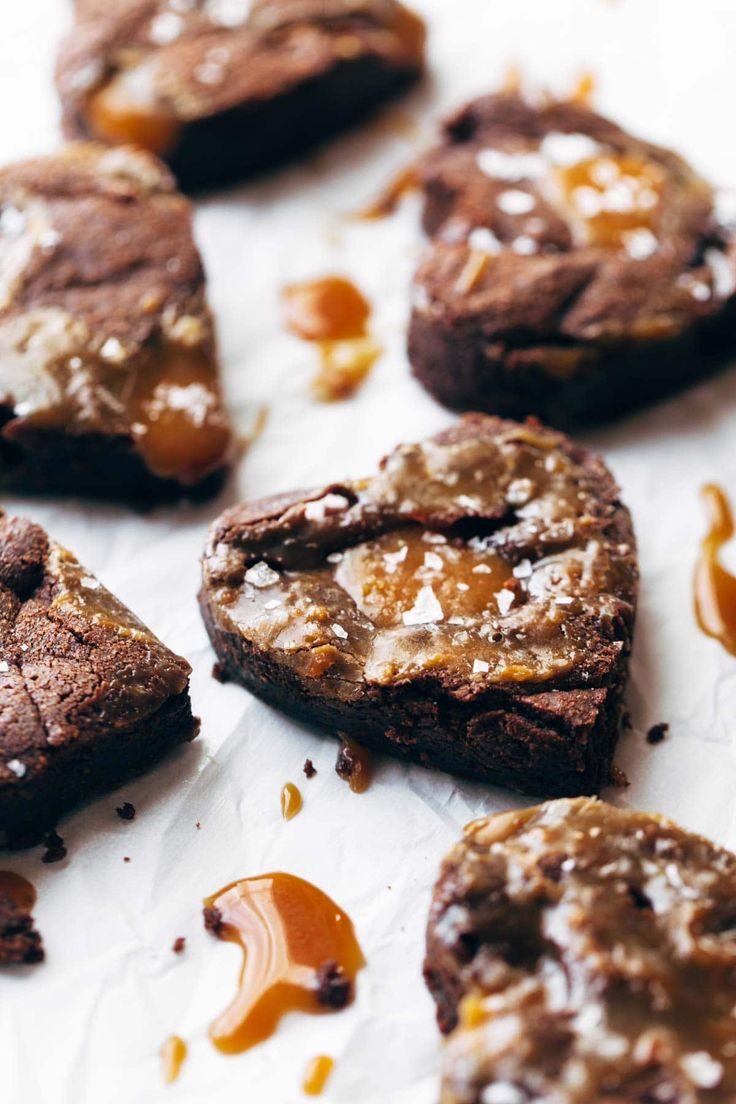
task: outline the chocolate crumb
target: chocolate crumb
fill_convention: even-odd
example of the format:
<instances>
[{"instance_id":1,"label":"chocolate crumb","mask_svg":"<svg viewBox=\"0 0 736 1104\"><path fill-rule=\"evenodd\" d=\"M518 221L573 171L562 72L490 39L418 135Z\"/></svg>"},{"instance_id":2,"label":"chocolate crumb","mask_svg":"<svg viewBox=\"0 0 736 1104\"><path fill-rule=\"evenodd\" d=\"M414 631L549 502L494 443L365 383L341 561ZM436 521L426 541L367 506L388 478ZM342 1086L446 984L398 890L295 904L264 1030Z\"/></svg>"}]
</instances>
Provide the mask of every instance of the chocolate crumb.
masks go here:
<instances>
[{"instance_id":1,"label":"chocolate crumb","mask_svg":"<svg viewBox=\"0 0 736 1104\"><path fill-rule=\"evenodd\" d=\"M182 954L185 949L186 943L185 937L179 936L175 940L172 946L173 953L178 955Z\"/></svg>"},{"instance_id":2,"label":"chocolate crumb","mask_svg":"<svg viewBox=\"0 0 736 1104\"><path fill-rule=\"evenodd\" d=\"M126 863L130 863L130 861L131 861L129 856L124 856L123 858L123 862Z\"/></svg>"},{"instance_id":3,"label":"chocolate crumb","mask_svg":"<svg viewBox=\"0 0 736 1104\"><path fill-rule=\"evenodd\" d=\"M349 781L360 768L360 763L349 745L342 743L338 752L335 766L335 770L339 777L345 781Z\"/></svg>"},{"instance_id":4,"label":"chocolate crumb","mask_svg":"<svg viewBox=\"0 0 736 1104\"><path fill-rule=\"evenodd\" d=\"M44 843L45 850L41 857L42 863L49 864L58 862L65 858L67 854L67 850L64 844L63 838L56 832L52 831L45 836Z\"/></svg>"},{"instance_id":5,"label":"chocolate crumb","mask_svg":"<svg viewBox=\"0 0 736 1104\"><path fill-rule=\"evenodd\" d=\"M212 669L212 677L221 684L227 684L230 680L229 676L220 662L215 662Z\"/></svg>"},{"instance_id":6,"label":"chocolate crumb","mask_svg":"<svg viewBox=\"0 0 736 1104\"><path fill-rule=\"evenodd\" d=\"M341 966L336 961L326 961L317 972L317 999L319 1004L334 1009L343 1009L350 999L351 991L351 982Z\"/></svg>"},{"instance_id":7,"label":"chocolate crumb","mask_svg":"<svg viewBox=\"0 0 736 1104\"><path fill-rule=\"evenodd\" d=\"M202 829L201 828L201 822L197 821L195 825L195 828L198 830Z\"/></svg>"},{"instance_id":8,"label":"chocolate crumb","mask_svg":"<svg viewBox=\"0 0 736 1104\"><path fill-rule=\"evenodd\" d=\"M660 723L653 725L646 734L646 741L651 745L655 745L664 741L669 731L669 724L661 721Z\"/></svg>"},{"instance_id":9,"label":"chocolate crumb","mask_svg":"<svg viewBox=\"0 0 736 1104\"><path fill-rule=\"evenodd\" d=\"M621 769L616 766L611 766L610 784L622 788L627 788L630 784L626 774Z\"/></svg>"},{"instance_id":10,"label":"chocolate crumb","mask_svg":"<svg viewBox=\"0 0 736 1104\"><path fill-rule=\"evenodd\" d=\"M0 965L23 964L32 964L44 961L45 955L41 934L33 927L33 917L9 894L0 893Z\"/></svg>"},{"instance_id":11,"label":"chocolate crumb","mask_svg":"<svg viewBox=\"0 0 736 1104\"><path fill-rule=\"evenodd\" d=\"M136 812L134 805L129 802L124 802L121 806L116 808L116 813L121 820L130 821L135 818Z\"/></svg>"},{"instance_id":12,"label":"chocolate crumb","mask_svg":"<svg viewBox=\"0 0 736 1104\"><path fill-rule=\"evenodd\" d=\"M219 935L222 929L223 925L222 913L216 907L210 906L205 906L203 912L204 926L206 930L211 932L215 935Z\"/></svg>"},{"instance_id":13,"label":"chocolate crumb","mask_svg":"<svg viewBox=\"0 0 736 1104\"><path fill-rule=\"evenodd\" d=\"M306 759L303 767L303 771L306 777L310 779L316 775L317 771L313 764L312 759Z\"/></svg>"}]
</instances>

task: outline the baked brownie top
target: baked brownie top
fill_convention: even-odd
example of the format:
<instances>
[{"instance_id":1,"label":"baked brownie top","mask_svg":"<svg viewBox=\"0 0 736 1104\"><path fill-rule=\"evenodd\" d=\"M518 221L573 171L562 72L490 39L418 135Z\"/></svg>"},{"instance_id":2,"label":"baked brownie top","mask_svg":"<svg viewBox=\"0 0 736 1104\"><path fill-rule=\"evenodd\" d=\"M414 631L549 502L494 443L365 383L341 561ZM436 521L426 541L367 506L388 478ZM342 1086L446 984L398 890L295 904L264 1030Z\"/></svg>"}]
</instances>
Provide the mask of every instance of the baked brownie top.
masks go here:
<instances>
[{"instance_id":1,"label":"baked brownie top","mask_svg":"<svg viewBox=\"0 0 736 1104\"><path fill-rule=\"evenodd\" d=\"M325 74L341 63L375 57L390 65L419 71L422 67L425 32L421 20L394 0L246 0L77 0L77 23L61 50L57 78L69 133L87 132L114 141L136 140L162 154L175 147L181 125L250 103L257 105Z\"/></svg>"},{"instance_id":2,"label":"baked brownie top","mask_svg":"<svg viewBox=\"0 0 736 1104\"><path fill-rule=\"evenodd\" d=\"M552 341L559 344L559 372L571 370L569 345L581 342L637 342L674 337L691 323L720 311L736 289L736 248L732 229L718 213L712 190L677 154L639 140L586 107L573 102L532 104L514 92L477 99L445 122L440 145L424 159L421 174L426 196L424 225L436 241L416 276L415 310L429 316L452 312L460 319L477 317L486 337L520 345Z\"/></svg>"},{"instance_id":3,"label":"baked brownie top","mask_svg":"<svg viewBox=\"0 0 736 1104\"><path fill-rule=\"evenodd\" d=\"M553 679L555 688L605 685L629 641L636 587L635 550L630 518L603 463L559 434L530 423L525 425L472 414L435 438L395 449L373 478L270 499L228 510L213 527L204 561L204 586L216 628L243 636L261 651L270 651L301 676L320 678L321 691L347 698L365 686L425 681L469 702L493 685L541 689Z\"/></svg>"},{"instance_id":4,"label":"baked brownie top","mask_svg":"<svg viewBox=\"0 0 736 1104\"><path fill-rule=\"evenodd\" d=\"M54 765L94 747L97 739L144 724L166 701L186 691L190 672L189 663L172 653L120 602L93 577L65 549L50 541L43 529L28 520L0 515L0 796L9 795L14 787L31 789L35 780Z\"/></svg>"},{"instance_id":5,"label":"baked brownie top","mask_svg":"<svg viewBox=\"0 0 736 1104\"><path fill-rule=\"evenodd\" d=\"M15 429L129 437L152 473L188 484L197 482L227 462L231 436L220 395L212 320L205 299L202 264L192 237L190 203L176 193L172 176L151 154L124 148L112 150L93 144L75 144L52 156L16 164L0 171L0 404L8 408L4 433L12 438Z\"/></svg>"},{"instance_id":6,"label":"baked brownie top","mask_svg":"<svg viewBox=\"0 0 736 1104\"><path fill-rule=\"evenodd\" d=\"M474 822L444 863L430 914L427 973L451 977L461 1000L458 1026L445 1049L443 1104L523 1104L534 1101L576 1104L609 1101L613 1104L717 1104L736 1099L736 1019L733 1014L736 959L736 856L660 817L619 809L591 799L563 800ZM446 1005L444 1027L454 1024Z\"/></svg>"}]
</instances>

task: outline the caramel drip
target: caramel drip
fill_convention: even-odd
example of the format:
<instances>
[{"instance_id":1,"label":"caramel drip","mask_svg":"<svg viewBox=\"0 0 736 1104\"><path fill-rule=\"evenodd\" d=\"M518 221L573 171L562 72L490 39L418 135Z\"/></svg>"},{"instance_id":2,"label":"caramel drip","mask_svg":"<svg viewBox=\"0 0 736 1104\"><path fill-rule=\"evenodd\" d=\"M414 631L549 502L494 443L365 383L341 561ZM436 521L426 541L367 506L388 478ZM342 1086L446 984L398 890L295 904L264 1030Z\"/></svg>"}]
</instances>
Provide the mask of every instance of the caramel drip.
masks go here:
<instances>
[{"instance_id":1,"label":"caramel drip","mask_svg":"<svg viewBox=\"0 0 736 1104\"><path fill-rule=\"evenodd\" d=\"M160 1052L164 1079L167 1084L171 1084L175 1082L180 1074L181 1068L187 1056L187 1045L179 1036L173 1035L164 1040Z\"/></svg>"},{"instance_id":2,"label":"caramel drip","mask_svg":"<svg viewBox=\"0 0 736 1104\"><path fill-rule=\"evenodd\" d=\"M373 774L373 760L372 755L368 748L358 743L348 735L342 735L342 747L339 752L336 766L336 770L339 776L348 782L350 788L354 793L361 794L367 791L371 783Z\"/></svg>"},{"instance_id":3,"label":"caramel drip","mask_svg":"<svg viewBox=\"0 0 736 1104\"><path fill-rule=\"evenodd\" d=\"M283 1014L294 1011L321 1013L339 1006L325 998L320 1000L319 970L331 964L339 968L352 989L358 972L366 964L350 919L326 894L310 883L287 873L271 873L231 883L205 901L205 906L217 919L212 928L220 939L235 943L243 949L244 957L238 992L232 1003L211 1025L210 1037L217 1048L224 1053L239 1053L272 1036Z\"/></svg>"},{"instance_id":4,"label":"caramel drip","mask_svg":"<svg viewBox=\"0 0 736 1104\"><path fill-rule=\"evenodd\" d=\"M37 901L37 894L34 886L26 879L20 875L9 871L0 871L0 897L10 898L23 912L29 913Z\"/></svg>"},{"instance_id":5,"label":"caramel drip","mask_svg":"<svg viewBox=\"0 0 736 1104\"><path fill-rule=\"evenodd\" d=\"M417 169L415 165L410 165L398 172L385 186L375 199L356 213L355 217L362 220L376 220L392 215L398 208L405 197L419 188L419 178Z\"/></svg>"},{"instance_id":6,"label":"caramel drip","mask_svg":"<svg viewBox=\"0 0 736 1104\"><path fill-rule=\"evenodd\" d=\"M719 641L724 648L736 656L736 578L724 569L719 560L720 549L734 536L734 521L729 502L723 490L712 483L703 487L703 495L709 515L709 530L702 543L701 555L696 568L694 583L696 617L703 632Z\"/></svg>"},{"instance_id":7,"label":"caramel drip","mask_svg":"<svg viewBox=\"0 0 736 1104\"><path fill-rule=\"evenodd\" d=\"M306 1070L302 1085L302 1090L305 1095L312 1096L320 1096L334 1067L334 1060L327 1056L321 1055L311 1060Z\"/></svg>"},{"instance_id":8,"label":"caramel drip","mask_svg":"<svg viewBox=\"0 0 736 1104\"><path fill-rule=\"evenodd\" d=\"M570 98L572 102L588 107L592 104L596 90L596 79L593 71L584 71L573 88Z\"/></svg>"},{"instance_id":9,"label":"caramel drip","mask_svg":"<svg viewBox=\"0 0 736 1104\"><path fill-rule=\"evenodd\" d=\"M87 121L92 136L112 144L128 144L140 146L163 157L173 151L179 139L180 125L176 118L158 99L155 91L153 70L150 65L140 64L118 73L90 96L87 105Z\"/></svg>"},{"instance_id":10,"label":"caramel drip","mask_svg":"<svg viewBox=\"0 0 736 1104\"><path fill-rule=\"evenodd\" d=\"M341 277L330 276L284 288L282 298L287 329L296 336L319 346L321 366L311 386L316 397L323 401L333 401L350 397L364 380L381 352L380 348L368 335L368 324L371 313L370 305L360 291L349 281Z\"/></svg>"},{"instance_id":11,"label":"caramel drip","mask_svg":"<svg viewBox=\"0 0 736 1104\"><path fill-rule=\"evenodd\" d=\"M303 806L303 801L302 796L297 786L288 781L283 787L281 793L281 810L284 820L289 821L293 819L301 810Z\"/></svg>"}]
</instances>

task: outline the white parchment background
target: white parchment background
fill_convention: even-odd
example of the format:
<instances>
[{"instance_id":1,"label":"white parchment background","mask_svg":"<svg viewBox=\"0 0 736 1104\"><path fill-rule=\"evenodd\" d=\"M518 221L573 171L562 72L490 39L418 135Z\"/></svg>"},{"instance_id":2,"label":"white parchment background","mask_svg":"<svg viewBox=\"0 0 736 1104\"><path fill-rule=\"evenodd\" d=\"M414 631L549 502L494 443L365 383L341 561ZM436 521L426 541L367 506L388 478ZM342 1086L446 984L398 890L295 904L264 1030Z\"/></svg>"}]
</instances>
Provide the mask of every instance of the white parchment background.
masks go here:
<instances>
[{"instance_id":1,"label":"white parchment background","mask_svg":"<svg viewBox=\"0 0 736 1104\"><path fill-rule=\"evenodd\" d=\"M36 913L49 956L45 966L0 977L0 1104L145 1104L161 1101L264 1104L297 1103L303 1066L315 1053L331 1053L338 1062L324 1099L335 1102L429 1104L435 1100L439 1042L419 970L429 893L441 857L471 817L514 805L514 796L382 760L370 792L354 796L333 772L336 744L298 727L236 688L211 679L212 657L194 602L206 523L229 501L372 471L380 455L401 439L418 438L450 421L409 376L403 346L409 277L422 247L415 201L384 223L360 224L342 217L371 196L420 147L436 113L497 84L512 61L537 80L565 90L585 68L595 71L600 108L645 136L676 146L715 182L735 186L736 4L724 0L415 0L431 28L432 81L384 118L290 172L199 204L196 224L220 331L228 398L238 426L246 432L261 404L269 405L269 421L221 502L138 517L118 508L7 499L2 506L39 520L194 667L191 693L203 723L201 739L156 772L68 818L62 826L70 857L54 867L41 866L39 850L0 858L0 865L29 875L40 890ZM632 785L613 799L668 815L734 845L736 661L697 631L691 611L691 574L703 523L697 490L705 480L718 479L736 497L736 371L589 439L608 458L635 516L642 568L642 596L629 699L636 728L623 740L618 758ZM231 997L239 965L237 949L216 943L201 929L201 898L232 879L278 868L311 878L351 913L368 960L354 1007L336 1017L291 1016L271 1041L240 1057L221 1057L206 1040L207 1024ZM358 398L340 405L320 406L307 395L314 364L311 349L282 333L277 292L286 281L337 271L352 276L376 304L375 330L386 351ZM68 16L64 0L2 0L0 13L0 160L52 149L58 144L57 108L50 80L54 47ZM176 1086L163 1088L157 1048L174 1031L189 1041L190 1055ZM287 779L300 784L305 810L288 825L279 816L279 790ZM660 719L672 725L668 742L651 749L642 733ZM134 802L139 816L125 824L113 812L122 799ZM300 773L306 755L320 771L309 783ZM188 940L183 957L169 950L179 934ZM406 116L419 120L419 132L406 136Z\"/></svg>"}]
</instances>

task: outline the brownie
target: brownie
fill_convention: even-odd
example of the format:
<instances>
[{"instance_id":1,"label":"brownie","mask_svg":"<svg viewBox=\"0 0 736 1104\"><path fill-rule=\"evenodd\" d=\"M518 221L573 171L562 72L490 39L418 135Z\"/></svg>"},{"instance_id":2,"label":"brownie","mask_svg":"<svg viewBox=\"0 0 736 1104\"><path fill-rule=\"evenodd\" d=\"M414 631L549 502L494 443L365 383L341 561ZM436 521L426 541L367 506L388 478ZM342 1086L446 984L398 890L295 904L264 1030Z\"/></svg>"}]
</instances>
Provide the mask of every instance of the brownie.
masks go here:
<instances>
[{"instance_id":1,"label":"brownie","mask_svg":"<svg viewBox=\"0 0 736 1104\"><path fill-rule=\"evenodd\" d=\"M184 188L191 190L233 181L281 163L349 126L417 79L423 68L425 30L420 19L395 0L221 0L77 0L75 25L62 48L56 73L66 135L141 145L166 158Z\"/></svg>"},{"instance_id":2,"label":"brownie","mask_svg":"<svg viewBox=\"0 0 736 1104\"><path fill-rule=\"evenodd\" d=\"M37 841L68 810L93 794L116 786L153 765L172 748L194 738L200 724L192 715L188 689L190 665L167 648L120 602L106 590L67 550L49 540L43 528L27 520L0 515L0 840L14 847Z\"/></svg>"},{"instance_id":3,"label":"brownie","mask_svg":"<svg viewBox=\"0 0 736 1104\"><path fill-rule=\"evenodd\" d=\"M147 503L179 497L211 494L220 487L231 457L232 434L222 403L212 319L206 302L202 264L192 236L192 214L189 202L176 192L172 176L160 162L144 151L79 143L53 155L0 169L0 488L37 492L64 492Z\"/></svg>"},{"instance_id":4,"label":"brownie","mask_svg":"<svg viewBox=\"0 0 736 1104\"><path fill-rule=\"evenodd\" d=\"M736 348L736 249L733 218L728 218L721 198L676 154L639 140L581 104L570 102L532 104L515 92L479 98L446 120L439 145L422 160L420 176L424 192L424 227L433 240L415 278L408 350L414 374L439 401L455 409L478 409L514 417L534 415L562 428L604 421L709 374Z\"/></svg>"},{"instance_id":5,"label":"brownie","mask_svg":"<svg viewBox=\"0 0 736 1104\"><path fill-rule=\"evenodd\" d=\"M425 442L397 447L372 478L264 500L228 509L212 527L204 559L201 609L220 663L228 675L274 705L336 734L353 735L360 744L474 778L533 792L558 795L596 792L609 778L633 629L637 574L631 519L603 462L537 422L524 425L475 414Z\"/></svg>"},{"instance_id":6,"label":"brownie","mask_svg":"<svg viewBox=\"0 0 736 1104\"><path fill-rule=\"evenodd\" d=\"M44 960L45 954L41 935L35 928L30 908L20 897L0 884L0 966L36 964Z\"/></svg>"},{"instance_id":7,"label":"brownie","mask_svg":"<svg viewBox=\"0 0 736 1104\"><path fill-rule=\"evenodd\" d=\"M441 1104L730 1104L736 1097L736 1019L733 1014L736 959L736 856L658 816L620 809L589 798L578 798L485 818L467 826L464 838L446 858L434 893L429 920L425 976L438 1007L440 1027L451 1034L443 1051Z\"/></svg>"}]
</instances>

